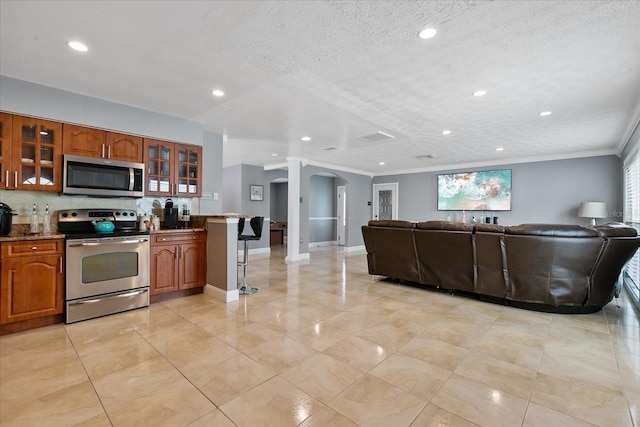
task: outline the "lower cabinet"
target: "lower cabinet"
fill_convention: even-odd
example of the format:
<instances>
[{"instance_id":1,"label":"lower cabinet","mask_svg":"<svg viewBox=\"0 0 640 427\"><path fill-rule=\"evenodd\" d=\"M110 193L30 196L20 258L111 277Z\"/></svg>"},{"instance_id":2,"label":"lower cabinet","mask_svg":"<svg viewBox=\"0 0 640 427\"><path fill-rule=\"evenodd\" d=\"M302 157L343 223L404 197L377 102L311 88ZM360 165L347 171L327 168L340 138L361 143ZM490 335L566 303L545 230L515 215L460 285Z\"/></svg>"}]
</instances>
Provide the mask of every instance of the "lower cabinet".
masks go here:
<instances>
[{"instance_id":1,"label":"lower cabinet","mask_svg":"<svg viewBox=\"0 0 640 427\"><path fill-rule=\"evenodd\" d=\"M152 235L151 246L151 295L198 287L205 285L206 279L206 232L186 232L167 233L160 233Z\"/></svg>"},{"instance_id":2,"label":"lower cabinet","mask_svg":"<svg viewBox=\"0 0 640 427\"><path fill-rule=\"evenodd\" d=\"M8 242L0 243L0 324L4 324L54 315L63 313L64 303L64 240L50 240L39 240Z\"/></svg>"}]
</instances>

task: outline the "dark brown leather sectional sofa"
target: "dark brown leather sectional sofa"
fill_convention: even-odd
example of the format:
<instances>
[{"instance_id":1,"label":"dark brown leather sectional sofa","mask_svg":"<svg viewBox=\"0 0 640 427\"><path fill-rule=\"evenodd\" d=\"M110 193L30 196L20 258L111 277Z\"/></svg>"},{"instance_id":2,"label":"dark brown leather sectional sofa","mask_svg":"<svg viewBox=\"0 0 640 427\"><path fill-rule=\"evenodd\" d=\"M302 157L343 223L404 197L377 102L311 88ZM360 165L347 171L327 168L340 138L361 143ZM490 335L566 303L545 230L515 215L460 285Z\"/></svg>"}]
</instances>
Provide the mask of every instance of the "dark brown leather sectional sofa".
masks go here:
<instances>
[{"instance_id":1,"label":"dark brown leather sectional sofa","mask_svg":"<svg viewBox=\"0 0 640 427\"><path fill-rule=\"evenodd\" d=\"M392 220L388 221L371 221L362 228L368 263L369 273L473 296L481 299L529 309L563 313L589 313L598 311L613 298L621 271L640 245L640 240L635 229L621 223L614 223L592 228L568 225L528 224L507 227L485 224L470 225L440 221L415 222Z\"/></svg>"}]
</instances>

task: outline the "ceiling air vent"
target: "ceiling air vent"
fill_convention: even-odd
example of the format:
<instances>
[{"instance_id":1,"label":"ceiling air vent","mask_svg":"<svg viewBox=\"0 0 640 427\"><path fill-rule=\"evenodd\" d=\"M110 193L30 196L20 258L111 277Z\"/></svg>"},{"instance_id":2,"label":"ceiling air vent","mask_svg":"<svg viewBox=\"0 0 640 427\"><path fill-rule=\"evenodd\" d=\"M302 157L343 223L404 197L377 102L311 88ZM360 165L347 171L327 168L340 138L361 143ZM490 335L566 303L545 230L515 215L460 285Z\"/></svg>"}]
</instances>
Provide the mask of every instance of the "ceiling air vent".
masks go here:
<instances>
[{"instance_id":1,"label":"ceiling air vent","mask_svg":"<svg viewBox=\"0 0 640 427\"><path fill-rule=\"evenodd\" d=\"M379 142L389 140L394 138L394 136L383 132L381 131L376 132L376 133L359 137L357 138L368 142Z\"/></svg>"},{"instance_id":2,"label":"ceiling air vent","mask_svg":"<svg viewBox=\"0 0 640 427\"><path fill-rule=\"evenodd\" d=\"M427 155L420 155L416 156L416 158L421 160L426 159L433 159L434 157L433 155L429 154Z\"/></svg>"}]
</instances>

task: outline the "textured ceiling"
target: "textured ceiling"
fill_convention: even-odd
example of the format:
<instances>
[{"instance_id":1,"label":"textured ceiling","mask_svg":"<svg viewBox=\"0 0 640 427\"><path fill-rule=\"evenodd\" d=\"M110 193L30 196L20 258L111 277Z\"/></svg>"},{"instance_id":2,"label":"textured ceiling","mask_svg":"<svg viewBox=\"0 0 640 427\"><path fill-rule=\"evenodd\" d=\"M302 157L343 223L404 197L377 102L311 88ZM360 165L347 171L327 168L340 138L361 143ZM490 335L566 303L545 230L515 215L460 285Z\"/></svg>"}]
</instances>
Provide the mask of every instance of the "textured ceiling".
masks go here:
<instances>
[{"instance_id":1,"label":"textured ceiling","mask_svg":"<svg viewBox=\"0 0 640 427\"><path fill-rule=\"evenodd\" d=\"M379 174L538 159L619 153L640 116L640 2L634 1L265 1L261 2L149 1L0 1L0 74L204 123L205 129L224 134L224 166L240 163L263 165L279 164L289 156ZM70 51L65 42L79 38L91 48L85 55ZM390 141L366 142L358 138L380 131L396 136ZM418 40L416 32L429 25L439 30L433 40ZM210 93L216 86L225 89L226 96L215 99ZM488 94L478 99L471 94L480 88ZM540 117L538 112L552 110L552 116ZM303 134L312 137L310 143L299 140ZM443 137L444 128L452 133Z\"/></svg>"}]
</instances>

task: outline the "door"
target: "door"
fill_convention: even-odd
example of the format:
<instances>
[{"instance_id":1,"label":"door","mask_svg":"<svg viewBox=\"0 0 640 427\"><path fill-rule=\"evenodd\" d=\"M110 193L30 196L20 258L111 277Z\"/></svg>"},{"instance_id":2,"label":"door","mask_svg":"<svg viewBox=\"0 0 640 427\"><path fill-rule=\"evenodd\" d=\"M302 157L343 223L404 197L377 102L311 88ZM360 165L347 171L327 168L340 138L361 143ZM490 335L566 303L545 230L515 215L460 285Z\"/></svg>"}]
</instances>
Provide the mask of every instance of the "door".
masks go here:
<instances>
[{"instance_id":1,"label":"door","mask_svg":"<svg viewBox=\"0 0 640 427\"><path fill-rule=\"evenodd\" d=\"M338 245L342 246L346 245L346 186L338 186L337 189L337 239Z\"/></svg>"},{"instance_id":2,"label":"door","mask_svg":"<svg viewBox=\"0 0 640 427\"><path fill-rule=\"evenodd\" d=\"M398 183L389 183L385 184L373 184L373 209L372 218L375 220L385 220L398 219Z\"/></svg>"}]
</instances>

